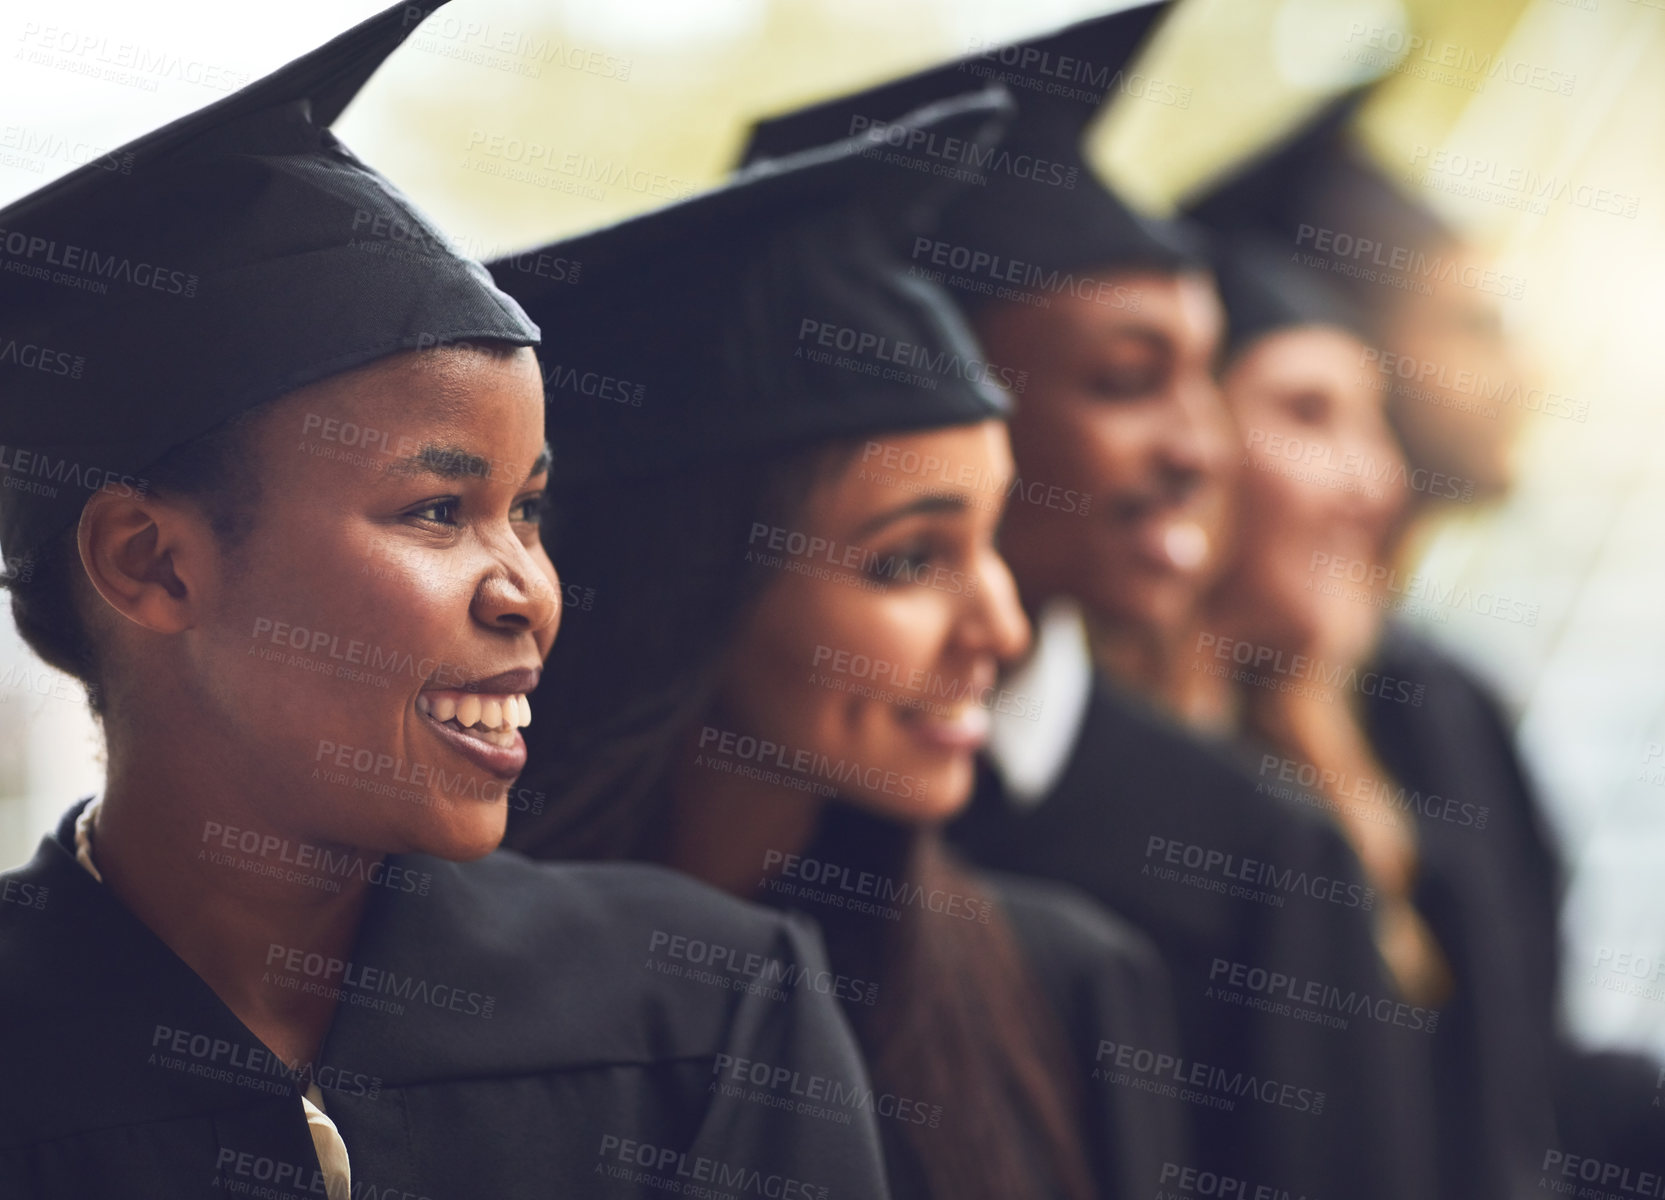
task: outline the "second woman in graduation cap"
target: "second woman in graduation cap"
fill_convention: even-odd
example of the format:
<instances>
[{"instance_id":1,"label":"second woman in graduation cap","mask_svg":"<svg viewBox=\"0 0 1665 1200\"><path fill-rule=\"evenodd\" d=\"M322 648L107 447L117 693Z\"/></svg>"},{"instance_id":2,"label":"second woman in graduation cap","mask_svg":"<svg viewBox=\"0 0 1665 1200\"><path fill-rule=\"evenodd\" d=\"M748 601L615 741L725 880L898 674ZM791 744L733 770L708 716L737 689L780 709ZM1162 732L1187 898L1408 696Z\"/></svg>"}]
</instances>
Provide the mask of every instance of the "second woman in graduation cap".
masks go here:
<instances>
[{"instance_id":1,"label":"second woman in graduation cap","mask_svg":"<svg viewBox=\"0 0 1665 1200\"><path fill-rule=\"evenodd\" d=\"M761 1195L883 1196L885 1186L872 1113L828 1124L714 1088L715 1066L741 1060L860 1087L863 1073L812 930L667 872L634 865L557 867L494 852L510 805L542 801L512 784L524 760L528 702L560 616L555 574L537 536L548 466L534 324L394 188L340 145L328 125L426 10L402 4L233 96L129 145L130 175L85 167L1 212L0 326L27 343L77 355L82 370L0 372L0 438L10 450L0 521L15 617L32 647L86 683L108 747L107 787L71 810L28 865L0 879L0 1195L9 1200L226 1196L432 1197L643 1196L706 1180ZM716 956L753 974L703 977Z\"/></svg>"},{"instance_id":2,"label":"second woman in graduation cap","mask_svg":"<svg viewBox=\"0 0 1665 1200\"><path fill-rule=\"evenodd\" d=\"M1037 646L1005 684L1042 702L1038 721L995 713L990 759L969 812L950 833L978 862L1078 884L1149 934L1169 966L1188 1060L1287 1095L1287 1104L1190 1095L1199 1165L1220 1177L1298 1194L1393 1200L1426 1194L1431 1181L1430 1120L1411 1033L1357 1019L1342 1029L1307 1019L1246 986L1247 979L1303 979L1367 1001L1390 994L1391 983L1370 939L1372 892L1354 854L1319 812L1268 793L1226 756L1143 702L1127 685L1167 681L1157 664L1193 635L1186 622L1218 568L1233 449L1231 425L1213 376L1223 325L1203 246L1181 226L1139 216L1095 177L1082 146L1085 129L1165 7L1147 3L766 122L754 134L752 152L777 153L855 119L879 122L990 70L1009 81L1019 111L1005 146L1037 160L1069 164L1074 185L1060 188L1011 171L954 196L929 223L926 244L964 248L1036 282L994 293L970 270L947 276L989 355L1030 374L1011 423L1016 467L1026 482L1092 497L1089 506L1014 502L1002 536L1023 602L1037 622ZM1067 59L1099 86L1051 90L1044 67Z\"/></svg>"},{"instance_id":3,"label":"second woman in graduation cap","mask_svg":"<svg viewBox=\"0 0 1665 1200\"><path fill-rule=\"evenodd\" d=\"M529 780L563 799L546 819L522 824L514 841L536 853L645 857L669 863L738 895L813 914L826 932L838 987L864 1049L875 1091L864 1096L812 1089L741 1064L718 1081L760 1104L807 1105L831 1122L852 1107L878 1111L896 1195L927 1197L1135 1197L1157 1188L1165 1164L1185 1164L1171 1103L1111 1082L1121 1052L1170 1053L1162 972L1139 938L1063 888L974 875L949 857L936 831L968 799L1002 664L1023 651L1029 632L993 540L1011 478L1003 384L1021 390L1023 379L986 360L941 292L908 273L896 249L915 213L941 201L930 161L860 137L758 166L709 195L551 248L584 265L576 288L538 279L535 255L492 264L498 280L540 320L568 331L570 354L545 364L552 417L573 456L548 540L566 578L595 594L550 663L553 715L533 745ZM974 143L986 136L991 101L970 97L909 116L899 128ZM574 403L568 397L587 377L626 385Z\"/></svg>"}]
</instances>

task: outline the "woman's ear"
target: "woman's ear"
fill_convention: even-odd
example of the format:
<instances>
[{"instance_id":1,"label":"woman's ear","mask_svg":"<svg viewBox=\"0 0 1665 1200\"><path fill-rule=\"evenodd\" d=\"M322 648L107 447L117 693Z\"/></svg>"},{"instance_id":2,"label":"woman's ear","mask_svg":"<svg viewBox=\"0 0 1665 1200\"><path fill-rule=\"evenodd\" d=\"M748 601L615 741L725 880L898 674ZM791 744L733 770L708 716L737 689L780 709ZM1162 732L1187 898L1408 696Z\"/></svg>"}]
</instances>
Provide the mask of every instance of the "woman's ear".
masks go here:
<instances>
[{"instance_id":1,"label":"woman's ear","mask_svg":"<svg viewBox=\"0 0 1665 1200\"><path fill-rule=\"evenodd\" d=\"M205 590L216 576L220 557L210 523L193 505L160 498L154 494L120 494L96 492L82 509L77 536L80 558L89 581L106 604L131 622L157 633L177 633L194 625Z\"/></svg>"}]
</instances>

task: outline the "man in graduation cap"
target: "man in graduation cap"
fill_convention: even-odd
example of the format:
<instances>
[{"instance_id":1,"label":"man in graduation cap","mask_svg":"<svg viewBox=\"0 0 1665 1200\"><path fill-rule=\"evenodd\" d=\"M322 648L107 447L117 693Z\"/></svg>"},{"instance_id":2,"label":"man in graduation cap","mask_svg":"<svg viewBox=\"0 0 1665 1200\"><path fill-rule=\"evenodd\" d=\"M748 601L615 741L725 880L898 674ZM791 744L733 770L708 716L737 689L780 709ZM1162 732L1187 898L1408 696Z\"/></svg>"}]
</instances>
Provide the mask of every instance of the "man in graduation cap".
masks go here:
<instances>
[{"instance_id":1,"label":"man in graduation cap","mask_svg":"<svg viewBox=\"0 0 1665 1200\"><path fill-rule=\"evenodd\" d=\"M393 187L339 144L328 126L432 6L399 5L230 97L128 145L130 175L86 167L0 212L0 332L28 348L2 365L0 533L18 625L35 650L85 683L109 750L106 788L72 809L27 866L0 876L0 1197L40 1197L649 1195L704 1184L757 1195L884 1196L872 1113L830 1124L720 1093L716 1066L745 1060L859 1089L865 1079L814 937L799 925L651 867L541 867L495 850L511 805L534 809L548 799L516 788L533 690L560 617L556 577L537 534L549 466L534 324Z\"/></svg>"},{"instance_id":2,"label":"man in graduation cap","mask_svg":"<svg viewBox=\"0 0 1665 1200\"><path fill-rule=\"evenodd\" d=\"M1006 685L1041 702L1039 722L995 714L991 767L956 839L983 863L1077 883L1150 934L1171 968L1187 1061L1150 1082L1174 1085L1196 1126L1196 1170L1291 1194L1397 1199L1430 1194L1431 1159L1425 1073L1403 1030L1357 1015L1341 1030L1307 1018L1264 989L1315 989L1373 1003L1394 993L1371 937L1371 893L1346 842L1313 809L1261 792L1237 766L1112 683L1111 672L1136 677L1124 648L1181 630L1216 566L1232 436L1211 374L1222 327L1203 252L1179 227L1140 218L1096 179L1082 158L1081 133L1162 11L1151 3L759 124L747 156L774 155L837 130L885 122L917 102L996 77L1019 102L1006 168L990 163L988 185L957 198L912 249L922 271L936 271L962 301L990 357L1030 372L1011 425L1020 479L1091 497L1088 506L1014 496L1002 541L1027 607L1037 619L1037 647ZM1194 1071L1251 1083L1230 1108L1202 1103L1184 1084Z\"/></svg>"}]
</instances>

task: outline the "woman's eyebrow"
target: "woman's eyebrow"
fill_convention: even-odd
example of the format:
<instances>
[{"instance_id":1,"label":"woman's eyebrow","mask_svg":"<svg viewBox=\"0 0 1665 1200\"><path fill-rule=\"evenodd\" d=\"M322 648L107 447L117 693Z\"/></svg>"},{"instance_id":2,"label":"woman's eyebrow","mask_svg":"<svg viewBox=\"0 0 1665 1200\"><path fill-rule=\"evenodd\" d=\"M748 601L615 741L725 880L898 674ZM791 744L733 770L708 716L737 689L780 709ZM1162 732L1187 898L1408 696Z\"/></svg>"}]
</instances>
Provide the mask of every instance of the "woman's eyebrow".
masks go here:
<instances>
[{"instance_id":1,"label":"woman's eyebrow","mask_svg":"<svg viewBox=\"0 0 1665 1200\"><path fill-rule=\"evenodd\" d=\"M491 462L486 458L456 445L427 444L419 448L415 453L396 460L387 467L387 474L403 477L427 474L450 480L469 478L488 478L491 473ZM548 469L552 458L550 445L545 442L526 477L527 481Z\"/></svg>"},{"instance_id":2,"label":"woman's eyebrow","mask_svg":"<svg viewBox=\"0 0 1665 1200\"><path fill-rule=\"evenodd\" d=\"M898 507L878 514L863 522L854 532L857 538L873 534L886 526L909 516L939 513L962 513L969 507L964 495L950 493L935 493L922 496Z\"/></svg>"},{"instance_id":3,"label":"woman's eyebrow","mask_svg":"<svg viewBox=\"0 0 1665 1200\"><path fill-rule=\"evenodd\" d=\"M432 475L447 479L457 479L490 476L490 464L487 459L458 446L428 444L421 447L413 454L396 460L388 466L388 473L395 476Z\"/></svg>"}]
</instances>

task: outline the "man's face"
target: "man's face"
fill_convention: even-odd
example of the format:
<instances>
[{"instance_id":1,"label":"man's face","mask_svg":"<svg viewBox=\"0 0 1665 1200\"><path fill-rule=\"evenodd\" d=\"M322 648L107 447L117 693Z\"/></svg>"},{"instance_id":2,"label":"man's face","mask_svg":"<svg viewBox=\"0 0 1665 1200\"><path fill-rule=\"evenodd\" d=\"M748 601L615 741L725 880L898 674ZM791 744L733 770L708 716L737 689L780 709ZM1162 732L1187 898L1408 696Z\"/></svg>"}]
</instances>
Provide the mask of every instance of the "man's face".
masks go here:
<instances>
[{"instance_id":1,"label":"man's face","mask_svg":"<svg viewBox=\"0 0 1665 1200\"><path fill-rule=\"evenodd\" d=\"M1003 305L980 316L976 326L991 359L1031 372L1010 428L1019 479L1005 521L1001 547L1030 606L1060 594L1073 596L1102 624L1162 632L1191 611L1221 558L1236 438L1213 375L1224 319L1209 277L1142 272L1114 275L1116 297L1136 297L1137 304L1105 304L1090 298L1061 296L1047 309ZM1033 488L1041 503L1023 499L1032 484L1054 485L1088 495L1086 510L1046 504L1047 487Z\"/></svg>"}]
</instances>

